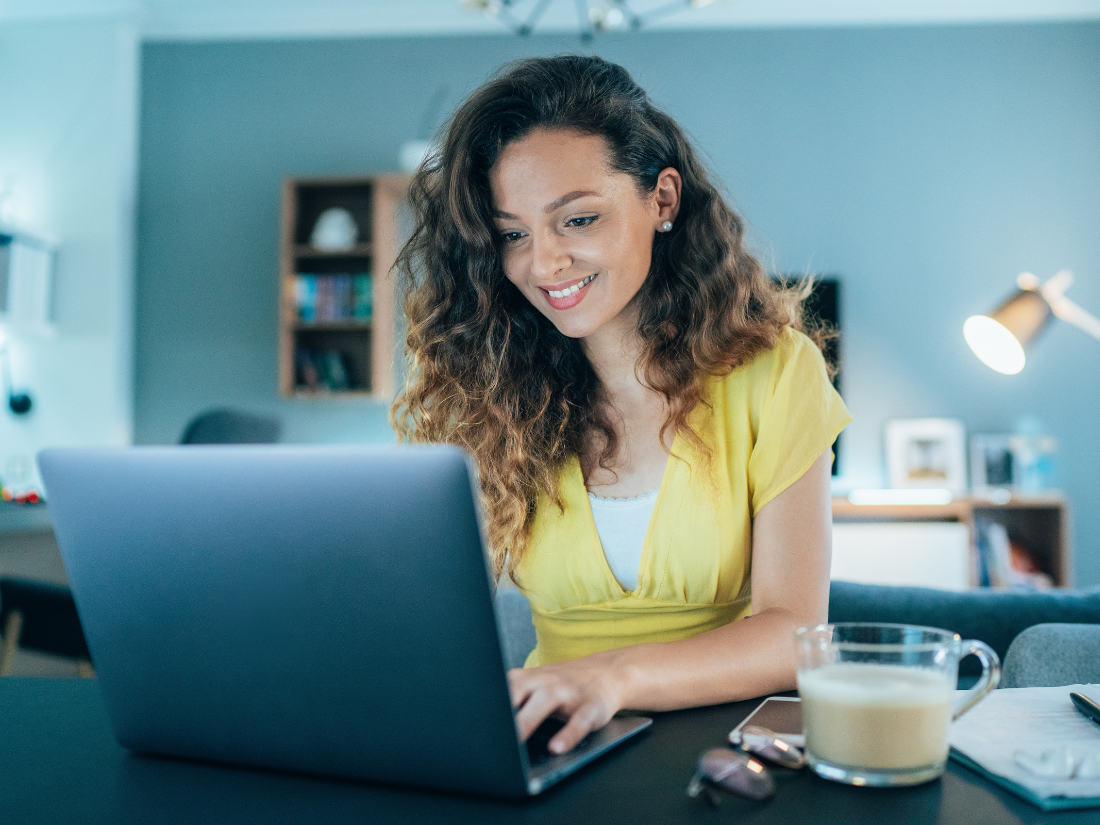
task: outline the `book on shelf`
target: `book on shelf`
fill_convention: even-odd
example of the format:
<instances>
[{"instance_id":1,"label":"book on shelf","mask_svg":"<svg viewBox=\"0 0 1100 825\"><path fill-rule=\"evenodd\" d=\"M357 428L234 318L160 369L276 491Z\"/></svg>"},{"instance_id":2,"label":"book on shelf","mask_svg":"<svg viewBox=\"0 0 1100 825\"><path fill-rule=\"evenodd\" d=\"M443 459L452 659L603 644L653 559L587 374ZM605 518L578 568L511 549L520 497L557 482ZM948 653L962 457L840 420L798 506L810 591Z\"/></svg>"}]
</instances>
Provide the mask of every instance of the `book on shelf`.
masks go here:
<instances>
[{"instance_id":1,"label":"book on shelf","mask_svg":"<svg viewBox=\"0 0 1100 825\"><path fill-rule=\"evenodd\" d=\"M322 366L322 373L325 384L330 390L339 391L350 389L349 377L343 353L338 350L326 350L319 354Z\"/></svg>"},{"instance_id":2,"label":"book on shelf","mask_svg":"<svg viewBox=\"0 0 1100 825\"><path fill-rule=\"evenodd\" d=\"M372 279L369 274L360 273L353 276L353 315L356 320L366 323L371 321L373 310L373 302Z\"/></svg>"},{"instance_id":3,"label":"book on shelf","mask_svg":"<svg viewBox=\"0 0 1100 825\"><path fill-rule=\"evenodd\" d=\"M295 297L298 316L301 321L309 323L316 321L317 297L317 280L316 276L305 274L296 275L295 284Z\"/></svg>"},{"instance_id":4,"label":"book on shelf","mask_svg":"<svg viewBox=\"0 0 1100 825\"><path fill-rule=\"evenodd\" d=\"M296 309L299 320L305 323L328 323L357 322L365 325L370 323L373 309L372 292L372 279L369 272L328 274L298 273L295 277L295 293Z\"/></svg>"},{"instance_id":5,"label":"book on shelf","mask_svg":"<svg viewBox=\"0 0 1100 825\"><path fill-rule=\"evenodd\" d=\"M975 522L975 541L977 549L978 585L1027 591L1048 589L1054 585L1051 576L1043 572L1033 554L1019 542L1013 541L1004 525L990 519L978 518Z\"/></svg>"},{"instance_id":6,"label":"book on shelf","mask_svg":"<svg viewBox=\"0 0 1100 825\"><path fill-rule=\"evenodd\" d=\"M313 392L320 392L324 391L337 392L357 389L351 377L347 355L338 349L316 350L300 347L296 350L296 384L298 388Z\"/></svg>"}]
</instances>

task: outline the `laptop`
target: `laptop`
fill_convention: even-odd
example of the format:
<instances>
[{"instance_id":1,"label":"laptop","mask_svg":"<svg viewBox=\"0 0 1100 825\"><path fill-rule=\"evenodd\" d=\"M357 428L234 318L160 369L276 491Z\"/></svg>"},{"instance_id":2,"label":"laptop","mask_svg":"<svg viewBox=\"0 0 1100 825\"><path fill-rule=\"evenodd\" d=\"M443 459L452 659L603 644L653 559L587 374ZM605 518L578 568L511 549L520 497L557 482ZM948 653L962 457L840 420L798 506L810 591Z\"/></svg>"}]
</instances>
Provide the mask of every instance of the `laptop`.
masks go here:
<instances>
[{"instance_id":1,"label":"laptop","mask_svg":"<svg viewBox=\"0 0 1100 825\"><path fill-rule=\"evenodd\" d=\"M59 545L114 733L122 745L137 752L502 797L532 796L651 724L645 717L617 717L568 754L553 757L544 750L548 734L537 736L540 752L517 739L471 461L463 451L449 446L261 446L46 449L38 457Z\"/></svg>"}]
</instances>

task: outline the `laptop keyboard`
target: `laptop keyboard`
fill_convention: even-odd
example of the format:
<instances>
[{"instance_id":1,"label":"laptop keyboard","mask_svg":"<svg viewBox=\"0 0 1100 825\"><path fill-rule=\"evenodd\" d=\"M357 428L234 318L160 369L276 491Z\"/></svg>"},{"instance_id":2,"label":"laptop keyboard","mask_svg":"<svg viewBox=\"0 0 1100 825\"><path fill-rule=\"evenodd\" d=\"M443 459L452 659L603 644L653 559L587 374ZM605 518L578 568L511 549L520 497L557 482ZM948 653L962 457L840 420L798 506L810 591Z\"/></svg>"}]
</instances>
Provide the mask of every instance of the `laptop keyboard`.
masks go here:
<instances>
[{"instance_id":1,"label":"laptop keyboard","mask_svg":"<svg viewBox=\"0 0 1100 825\"><path fill-rule=\"evenodd\" d=\"M530 767L537 767L561 755L550 753L548 746L553 736L564 727L565 723L561 720L554 717L549 717L533 732L526 742ZM566 755L580 753L589 745L594 736L594 732L587 736L570 751Z\"/></svg>"}]
</instances>

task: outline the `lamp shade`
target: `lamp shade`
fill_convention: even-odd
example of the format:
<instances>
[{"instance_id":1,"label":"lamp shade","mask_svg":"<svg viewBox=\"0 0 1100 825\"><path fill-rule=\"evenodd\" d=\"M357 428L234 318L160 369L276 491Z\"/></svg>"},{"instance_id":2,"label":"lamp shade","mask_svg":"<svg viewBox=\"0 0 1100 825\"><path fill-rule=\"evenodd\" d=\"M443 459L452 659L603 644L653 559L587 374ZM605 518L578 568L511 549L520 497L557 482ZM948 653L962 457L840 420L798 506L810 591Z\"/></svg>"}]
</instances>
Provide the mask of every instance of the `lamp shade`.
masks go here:
<instances>
[{"instance_id":1,"label":"lamp shade","mask_svg":"<svg viewBox=\"0 0 1100 825\"><path fill-rule=\"evenodd\" d=\"M1016 278L1020 290L1002 304L990 316L977 315L969 317L964 325L964 337L974 353L989 367L1004 374L1015 374L1023 369L1025 362L1025 350L1041 333L1053 315L1077 327L1089 335L1100 341L1100 320L1067 298L1064 293L1073 282L1073 273L1068 270L1061 270L1043 284L1033 273L1023 272Z\"/></svg>"},{"instance_id":2,"label":"lamp shade","mask_svg":"<svg viewBox=\"0 0 1100 825\"><path fill-rule=\"evenodd\" d=\"M1021 289L1003 303L988 316L977 315L968 318L964 325L964 335L969 346L983 363L1002 374L1016 374L1022 370L1026 361L1025 350L1044 330L1053 314L1050 304L1038 291Z\"/></svg>"}]
</instances>

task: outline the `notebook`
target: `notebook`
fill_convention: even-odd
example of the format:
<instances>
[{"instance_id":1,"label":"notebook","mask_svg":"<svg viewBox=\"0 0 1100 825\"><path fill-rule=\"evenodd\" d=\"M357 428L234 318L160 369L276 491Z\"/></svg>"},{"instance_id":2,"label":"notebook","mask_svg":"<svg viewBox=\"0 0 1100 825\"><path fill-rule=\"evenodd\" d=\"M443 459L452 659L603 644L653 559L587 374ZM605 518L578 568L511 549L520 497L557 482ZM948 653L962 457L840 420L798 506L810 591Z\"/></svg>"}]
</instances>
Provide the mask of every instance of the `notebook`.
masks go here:
<instances>
[{"instance_id":1,"label":"notebook","mask_svg":"<svg viewBox=\"0 0 1100 825\"><path fill-rule=\"evenodd\" d=\"M992 781L1045 810L1100 807L1100 775L1069 778L1052 778L1039 775L1033 769L1047 753L1066 754L1080 765L1086 755L1100 754L1100 728L1077 711L1069 698L1070 692L1078 692L1100 701L1100 685L1072 685L1074 686L1001 689L995 690L950 727L951 758L979 772Z\"/></svg>"}]
</instances>

